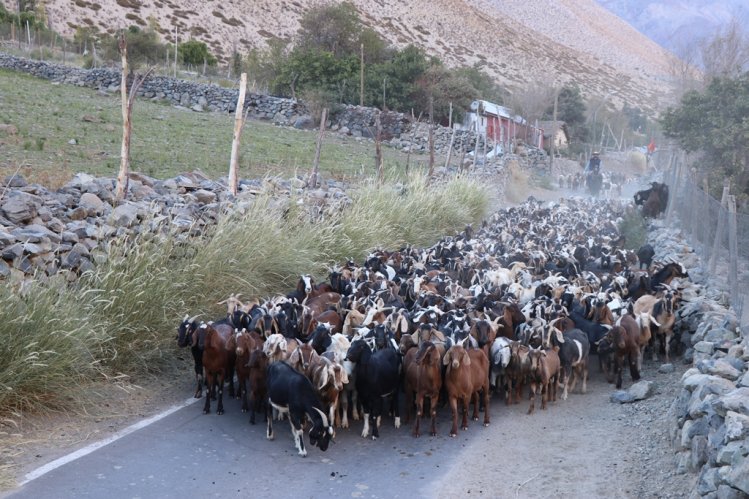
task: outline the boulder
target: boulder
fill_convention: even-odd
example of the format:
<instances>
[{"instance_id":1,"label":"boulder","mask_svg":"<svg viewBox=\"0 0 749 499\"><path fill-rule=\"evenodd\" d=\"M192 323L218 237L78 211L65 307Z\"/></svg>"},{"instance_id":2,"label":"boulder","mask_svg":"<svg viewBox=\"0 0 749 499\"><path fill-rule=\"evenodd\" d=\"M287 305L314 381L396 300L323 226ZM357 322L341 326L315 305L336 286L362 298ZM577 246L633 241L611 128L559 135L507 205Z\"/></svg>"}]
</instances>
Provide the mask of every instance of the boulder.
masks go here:
<instances>
[{"instance_id":1,"label":"boulder","mask_svg":"<svg viewBox=\"0 0 749 499\"><path fill-rule=\"evenodd\" d=\"M725 442L728 442L743 439L749 437L749 417L732 411L728 411L725 418L725 425L726 429Z\"/></svg>"},{"instance_id":2,"label":"boulder","mask_svg":"<svg viewBox=\"0 0 749 499\"><path fill-rule=\"evenodd\" d=\"M211 191L203 189L199 189L193 193L197 201L202 204L209 204L215 202L217 197L215 193Z\"/></svg>"},{"instance_id":3,"label":"boulder","mask_svg":"<svg viewBox=\"0 0 749 499\"><path fill-rule=\"evenodd\" d=\"M622 404L634 402L635 400L634 396L628 392L623 390L619 390L611 394L610 399L611 403L618 403Z\"/></svg>"},{"instance_id":4,"label":"boulder","mask_svg":"<svg viewBox=\"0 0 749 499\"><path fill-rule=\"evenodd\" d=\"M731 441L717 451L716 463L720 465L731 465L734 461L736 459L747 456L749 453L749 444L745 441Z\"/></svg>"},{"instance_id":5,"label":"boulder","mask_svg":"<svg viewBox=\"0 0 749 499\"><path fill-rule=\"evenodd\" d=\"M32 224L22 228L17 228L12 231L12 233L19 241L28 242L40 242L46 239L54 243L59 243L61 240L61 236L42 225Z\"/></svg>"},{"instance_id":6,"label":"boulder","mask_svg":"<svg viewBox=\"0 0 749 499\"><path fill-rule=\"evenodd\" d=\"M18 191L12 191L0 207L4 216L15 225L27 223L33 220L36 216L41 203L36 200L34 196Z\"/></svg>"},{"instance_id":7,"label":"boulder","mask_svg":"<svg viewBox=\"0 0 749 499\"><path fill-rule=\"evenodd\" d=\"M667 364L663 364L658 368L658 372L664 374L673 373L675 370L674 364L668 363Z\"/></svg>"},{"instance_id":8,"label":"boulder","mask_svg":"<svg viewBox=\"0 0 749 499\"><path fill-rule=\"evenodd\" d=\"M8 232L4 230L0 229L0 246L3 247L13 244L17 241L16 237Z\"/></svg>"},{"instance_id":9,"label":"boulder","mask_svg":"<svg viewBox=\"0 0 749 499\"><path fill-rule=\"evenodd\" d=\"M635 401L640 400L646 399L653 395L655 388L655 384L651 381L641 380L631 386L627 391L631 395Z\"/></svg>"},{"instance_id":10,"label":"boulder","mask_svg":"<svg viewBox=\"0 0 749 499\"><path fill-rule=\"evenodd\" d=\"M718 359L709 369L709 373L716 375L729 380L737 380L742 373L737 369L730 363L723 359Z\"/></svg>"},{"instance_id":11,"label":"boulder","mask_svg":"<svg viewBox=\"0 0 749 499\"><path fill-rule=\"evenodd\" d=\"M105 207L105 203L95 194L88 192L84 192L81 196L79 203L79 206L85 209L89 217L90 216L95 216L103 214Z\"/></svg>"},{"instance_id":12,"label":"boulder","mask_svg":"<svg viewBox=\"0 0 749 499\"><path fill-rule=\"evenodd\" d=\"M741 387L724 394L714 402L713 407L717 413L725 417L729 411L732 411L741 414L745 416L749 416L749 388L745 387Z\"/></svg>"},{"instance_id":13,"label":"boulder","mask_svg":"<svg viewBox=\"0 0 749 499\"><path fill-rule=\"evenodd\" d=\"M721 483L717 490L717 499L741 499L745 498L745 494L740 491L729 486Z\"/></svg>"},{"instance_id":14,"label":"boulder","mask_svg":"<svg viewBox=\"0 0 749 499\"><path fill-rule=\"evenodd\" d=\"M132 203L126 203L116 207L112 212L111 219L116 227L131 227L137 223L139 215L139 211L138 206Z\"/></svg>"},{"instance_id":15,"label":"boulder","mask_svg":"<svg viewBox=\"0 0 749 499\"><path fill-rule=\"evenodd\" d=\"M700 341L694 345L695 352L703 353L708 355L713 353L714 349L714 343L705 341Z\"/></svg>"},{"instance_id":16,"label":"boulder","mask_svg":"<svg viewBox=\"0 0 749 499\"><path fill-rule=\"evenodd\" d=\"M722 476L727 484L732 487L739 490L745 494L749 494L749 458L744 457L744 458L739 459L737 463L733 464L727 472L727 473L722 472L723 468L721 468L721 476Z\"/></svg>"},{"instance_id":17,"label":"boulder","mask_svg":"<svg viewBox=\"0 0 749 499\"><path fill-rule=\"evenodd\" d=\"M709 468L705 467L700 474L697 485L697 492L702 496L707 495L708 493L717 491L718 485L720 481L719 473L717 468Z\"/></svg>"}]
</instances>

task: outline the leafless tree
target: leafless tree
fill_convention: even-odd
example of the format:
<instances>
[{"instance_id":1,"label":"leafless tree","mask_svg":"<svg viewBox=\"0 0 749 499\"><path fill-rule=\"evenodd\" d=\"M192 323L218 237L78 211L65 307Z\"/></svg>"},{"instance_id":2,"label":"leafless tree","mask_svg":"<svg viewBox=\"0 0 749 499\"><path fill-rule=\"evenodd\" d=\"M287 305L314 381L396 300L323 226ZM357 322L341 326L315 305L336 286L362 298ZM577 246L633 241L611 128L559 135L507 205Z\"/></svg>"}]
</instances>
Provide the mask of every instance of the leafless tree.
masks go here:
<instances>
[{"instance_id":1,"label":"leafless tree","mask_svg":"<svg viewBox=\"0 0 749 499\"><path fill-rule=\"evenodd\" d=\"M705 80L708 81L714 77L736 77L749 69L749 36L743 27L735 16L730 23L720 30L712 37L702 41L699 46L702 65L704 69Z\"/></svg>"}]
</instances>

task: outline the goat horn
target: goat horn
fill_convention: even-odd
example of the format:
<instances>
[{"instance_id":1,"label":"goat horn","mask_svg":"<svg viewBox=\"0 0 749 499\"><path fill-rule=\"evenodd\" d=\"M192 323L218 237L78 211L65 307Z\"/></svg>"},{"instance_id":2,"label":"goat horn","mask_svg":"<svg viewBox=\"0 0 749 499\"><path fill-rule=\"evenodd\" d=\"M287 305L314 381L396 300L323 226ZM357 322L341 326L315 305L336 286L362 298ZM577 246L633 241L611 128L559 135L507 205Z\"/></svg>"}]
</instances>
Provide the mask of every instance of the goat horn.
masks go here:
<instances>
[{"instance_id":1,"label":"goat horn","mask_svg":"<svg viewBox=\"0 0 749 499\"><path fill-rule=\"evenodd\" d=\"M188 319L188 322L192 323L193 322L199 317L200 317L201 314L198 314ZM186 317L187 319L187 316Z\"/></svg>"},{"instance_id":2,"label":"goat horn","mask_svg":"<svg viewBox=\"0 0 749 499\"><path fill-rule=\"evenodd\" d=\"M183 322L187 320L189 316L189 314L186 314L183 319Z\"/></svg>"},{"instance_id":3,"label":"goat horn","mask_svg":"<svg viewBox=\"0 0 749 499\"><path fill-rule=\"evenodd\" d=\"M319 409L315 407L312 408L319 413L323 421L323 426L327 428L329 426L327 417L324 412Z\"/></svg>"}]
</instances>

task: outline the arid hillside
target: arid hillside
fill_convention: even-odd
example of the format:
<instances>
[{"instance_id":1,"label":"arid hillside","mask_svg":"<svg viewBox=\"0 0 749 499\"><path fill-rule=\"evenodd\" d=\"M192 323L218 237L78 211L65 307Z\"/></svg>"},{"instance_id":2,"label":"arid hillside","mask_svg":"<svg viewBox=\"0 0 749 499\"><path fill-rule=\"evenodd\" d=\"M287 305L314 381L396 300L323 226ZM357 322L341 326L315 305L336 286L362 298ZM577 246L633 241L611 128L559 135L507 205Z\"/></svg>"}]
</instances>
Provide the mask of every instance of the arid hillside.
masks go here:
<instances>
[{"instance_id":1,"label":"arid hillside","mask_svg":"<svg viewBox=\"0 0 749 499\"><path fill-rule=\"evenodd\" d=\"M394 45L416 44L439 56L450 65L481 65L511 90L532 82L557 83L578 82L587 96L608 96L610 102L619 105L624 103L652 110L660 108L667 100L669 53L592 0L407 0L354 0L365 23ZM235 47L241 52L253 47L264 46L267 40L277 38L293 40L300 17L309 7L320 4L320 0L155 0L46 0L47 15L52 28L69 35L79 26L94 26L110 33L132 24L146 25L154 20L165 40L173 41L176 26L181 39L192 37L206 42L224 61ZM14 8L15 0L1 0L9 8Z\"/></svg>"}]
</instances>

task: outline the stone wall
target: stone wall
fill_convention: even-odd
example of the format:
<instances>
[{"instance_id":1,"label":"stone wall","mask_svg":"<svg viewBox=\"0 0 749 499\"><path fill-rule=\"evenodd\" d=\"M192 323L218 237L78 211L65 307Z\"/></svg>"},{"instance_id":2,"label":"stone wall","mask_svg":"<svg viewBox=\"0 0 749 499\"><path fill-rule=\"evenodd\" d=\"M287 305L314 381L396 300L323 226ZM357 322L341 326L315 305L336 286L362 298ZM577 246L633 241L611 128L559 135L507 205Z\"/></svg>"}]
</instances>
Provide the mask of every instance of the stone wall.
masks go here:
<instances>
[{"instance_id":1,"label":"stone wall","mask_svg":"<svg viewBox=\"0 0 749 499\"><path fill-rule=\"evenodd\" d=\"M749 492L749 333L739 329L735 313L728 308L728 295L717 286L704 271L697 255L677 230L665 227L662 221L657 221L650 238L657 255L673 255L687 267L690 278L683 291L683 305L678 309L675 328L682 332L681 340L686 348L684 360L693 366L682 375L680 394L672 404L669 415L673 423L671 437L676 453L677 473L694 473L698 475L691 497L724 498L746 497Z\"/></svg>"},{"instance_id":2,"label":"stone wall","mask_svg":"<svg viewBox=\"0 0 749 499\"><path fill-rule=\"evenodd\" d=\"M274 205L283 208L289 203L292 195L301 202L309 217L316 218L327 212L338 210L349 202L342 183L332 180L321 182L322 188L308 189L301 178L281 179L241 180L239 192L236 198L230 194L224 179L215 182L196 171L161 181L135 172L130 175L127 202L117 205L114 200L115 178L95 178L82 172L55 192L37 184L31 184L19 176L2 180L8 188L0 199L0 280L7 280L21 288L32 278L44 280L47 276L62 274L70 281L75 281L81 273L92 268L95 263L107 258L107 246L117 236L130 236L140 233L166 234L178 240L197 233L214 224L221 213L229 209L241 212L246 211L258 196L266 194L272 197Z\"/></svg>"},{"instance_id":3,"label":"stone wall","mask_svg":"<svg viewBox=\"0 0 749 499\"><path fill-rule=\"evenodd\" d=\"M207 111L234 113L239 89L225 88L215 84L205 84L162 76L150 76L143 84L137 95L142 98L161 100L199 112ZM120 92L121 73L117 70L107 68L83 69L17 57L0 52L0 67L30 74L39 78L111 93ZM250 118L270 120L279 125L291 125L301 128L315 128L319 125L310 117L306 106L300 101L250 92L246 94L245 108ZM340 133L361 137L372 137L377 109L355 106L346 106L328 121L331 129ZM408 128L408 121L403 113L385 112L381 117L384 141L399 136Z\"/></svg>"},{"instance_id":4,"label":"stone wall","mask_svg":"<svg viewBox=\"0 0 749 499\"><path fill-rule=\"evenodd\" d=\"M425 123L413 123L408 115L391 111L381 112L375 108L347 105L333 113L327 124L330 130L344 135L372 139L375 133L375 116L380 113L383 143L399 149L408 150L418 154L428 153L428 135L429 125ZM176 106L185 107L197 112L234 112L238 95L238 88L225 88L215 84L205 84L162 76L150 76L139 89L138 96L146 99L165 100ZM0 52L0 68L24 72L43 79L92 89L109 93L118 93L120 88L121 74L118 70L106 68L84 69L17 57ZM250 118L269 120L275 124L310 129L320 126L311 116L306 105L300 101L249 92L246 96L245 107ZM450 128L437 125L434 130L435 154L445 156L454 132ZM452 150L459 155L463 150L470 151L476 147L476 136L465 131L456 131ZM487 150L491 151L493 143L490 139ZM483 142L478 147L483 148Z\"/></svg>"}]
</instances>

